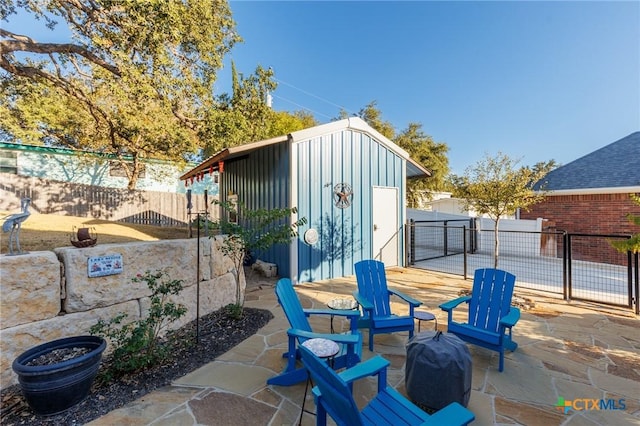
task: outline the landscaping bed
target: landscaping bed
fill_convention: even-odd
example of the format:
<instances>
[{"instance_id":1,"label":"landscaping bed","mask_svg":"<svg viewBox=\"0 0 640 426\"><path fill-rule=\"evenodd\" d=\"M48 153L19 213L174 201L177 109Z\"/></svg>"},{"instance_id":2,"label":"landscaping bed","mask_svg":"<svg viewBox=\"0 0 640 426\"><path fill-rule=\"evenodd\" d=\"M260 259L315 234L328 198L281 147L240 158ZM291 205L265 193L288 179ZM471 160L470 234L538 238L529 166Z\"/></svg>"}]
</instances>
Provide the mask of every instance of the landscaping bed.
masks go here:
<instances>
[{"instance_id":1,"label":"landscaping bed","mask_svg":"<svg viewBox=\"0 0 640 426\"><path fill-rule=\"evenodd\" d=\"M242 318L237 320L230 317L223 309L200 318L200 341L196 345L196 325L194 321L173 332L172 336L176 337L170 347L170 354L163 362L146 370L106 381L100 373L88 398L65 412L57 415L45 417L34 414L22 396L19 386L15 385L3 390L0 394L1 407L0 412L0 424L5 425L70 425L85 424L129 403L157 389L170 384L175 380L210 362L255 333L273 318L273 314L268 310L245 308ZM108 368L111 359L107 355L102 362L101 373ZM169 344L165 339L164 344Z\"/></svg>"}]
</instances>

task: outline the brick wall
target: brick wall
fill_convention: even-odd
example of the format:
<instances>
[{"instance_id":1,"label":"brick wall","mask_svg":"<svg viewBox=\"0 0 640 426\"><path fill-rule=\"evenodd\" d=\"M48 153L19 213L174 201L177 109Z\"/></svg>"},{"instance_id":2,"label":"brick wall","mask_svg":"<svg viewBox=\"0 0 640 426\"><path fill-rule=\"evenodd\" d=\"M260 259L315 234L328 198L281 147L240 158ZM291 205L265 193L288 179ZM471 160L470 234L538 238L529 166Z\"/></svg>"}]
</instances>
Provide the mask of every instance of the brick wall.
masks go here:
<instances>
[{"instance_id":1,"label":"brick wall","mask_svg":"<svg viewBox=\"0 0 640 426\"><path fill-rule=\"evenodd\" d=\"M621 234L626 235L638 233L640 229L627 220L627 214L640 215L640 207L631 200L629 194L599 194L548 196L544 201L533 206L526 212L521 212L521 219L531 219L542 218L554 222L557 230L572 233L597 234L607 235L612 234ZM602 248L609 246L606 238L593 238L577 237L572 240L572 259L626 265L626 256L619 253L611 248ZM558 246L558 252L562 254L562 247Z\"/></svg>"}]
</instances>

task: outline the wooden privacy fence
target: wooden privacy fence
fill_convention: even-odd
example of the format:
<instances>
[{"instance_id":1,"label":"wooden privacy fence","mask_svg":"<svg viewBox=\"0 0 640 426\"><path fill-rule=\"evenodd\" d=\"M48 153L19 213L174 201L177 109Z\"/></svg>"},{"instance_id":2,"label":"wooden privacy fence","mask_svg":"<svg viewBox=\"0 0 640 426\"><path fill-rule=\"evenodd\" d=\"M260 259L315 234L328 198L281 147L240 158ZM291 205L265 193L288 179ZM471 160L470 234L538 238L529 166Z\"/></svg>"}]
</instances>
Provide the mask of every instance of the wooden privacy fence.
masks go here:
<instances>
[{"instance_id":1,"label":"wooden privacy fence","mask_svg":"<svg viewBox=\"0 0 640 426\"><path fill-rule=\"evenodd\" d=\"M30 197L32 211L43 214L56 214L148 225L165 226L186 226L189 221L187 206L187 198L184 194L111 188L55 181L38 178L2 173L0 177L0 210L11 211L20 209L20 198ZM204 213L206 208L212 221L218 219L218 210L211 206L212 197L208 197L208 205L205 205L205 195L192 195L192 221L197 213Z\"/></svg>"}]
</instances>

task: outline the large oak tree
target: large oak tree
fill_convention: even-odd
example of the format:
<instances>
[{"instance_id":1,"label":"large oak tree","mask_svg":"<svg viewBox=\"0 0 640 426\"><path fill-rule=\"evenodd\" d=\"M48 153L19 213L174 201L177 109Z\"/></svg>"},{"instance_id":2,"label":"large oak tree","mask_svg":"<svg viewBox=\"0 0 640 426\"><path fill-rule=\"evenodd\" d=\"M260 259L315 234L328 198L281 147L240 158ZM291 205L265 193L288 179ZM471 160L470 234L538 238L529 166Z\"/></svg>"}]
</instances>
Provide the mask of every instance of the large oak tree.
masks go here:
<instances>
[{"instance_id":1,"label":"large oak tree","mask_svg":"<svg viewBox=\"0 0 640 426\"><path fill-rule=\"evenodd\" d=\"M67 25L71 33L70 41L62 43L45 43L0 27L0 63L2 81L0 85L0 131L24 142L57 144L111 154L134 166L125 168L129 178L129 188L135 188L142 158L182 159L202 148L201 138L206 131L207 112L216 108L214 86L217 71L222 67L224 55L240 40L227 2L216 0L151 0L147 1L125 0L0 0L0 19L7 22L16 11L28 12L44 22L53 31L57 25Z\"/></svg>"}]
</instances>

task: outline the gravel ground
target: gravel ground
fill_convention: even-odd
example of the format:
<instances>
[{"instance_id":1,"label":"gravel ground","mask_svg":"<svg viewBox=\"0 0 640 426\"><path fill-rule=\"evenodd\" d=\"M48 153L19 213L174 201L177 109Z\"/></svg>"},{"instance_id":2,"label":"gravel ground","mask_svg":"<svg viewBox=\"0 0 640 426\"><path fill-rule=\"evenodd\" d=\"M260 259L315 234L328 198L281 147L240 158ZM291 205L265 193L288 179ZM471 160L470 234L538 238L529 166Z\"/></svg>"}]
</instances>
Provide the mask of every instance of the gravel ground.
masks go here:
<instances>
[{"instance_id":1,"label":"gravel ground","mask_svg":"<svg viewBox=\"0 0 640 426\"><path fill-rule=\"evenodd\" d=\"M57 415L44 417L34 414L23 398L19 387L15 385L3 390L0 394L1 407L0 416L0 424L5 425L79 425L84 424L166 385L209 362L252 335L274 317L268 310L245 308L243 318L239 320L233 320L221 311L215 312L200 319L200 343L196 346L195 341L196 330L195 321L176 331L177 343L173 345L169 358L162 363L142 372L134 373L108 383L103 383L97 379L88 398L65 412ZM105 357L102 362L101 370L108 366L109 358Z\"/></svg>"}]
</instances>

